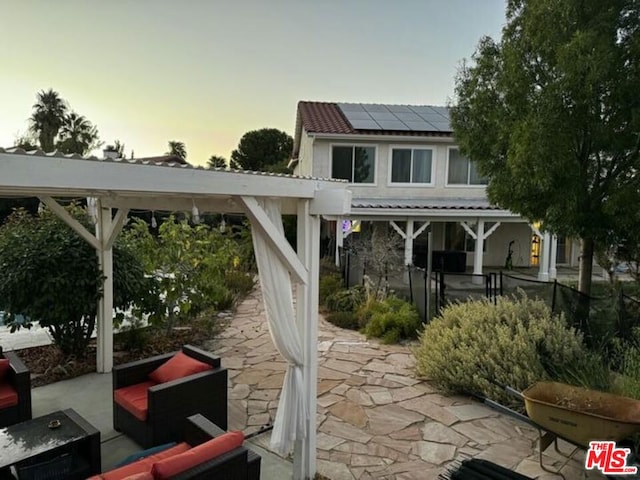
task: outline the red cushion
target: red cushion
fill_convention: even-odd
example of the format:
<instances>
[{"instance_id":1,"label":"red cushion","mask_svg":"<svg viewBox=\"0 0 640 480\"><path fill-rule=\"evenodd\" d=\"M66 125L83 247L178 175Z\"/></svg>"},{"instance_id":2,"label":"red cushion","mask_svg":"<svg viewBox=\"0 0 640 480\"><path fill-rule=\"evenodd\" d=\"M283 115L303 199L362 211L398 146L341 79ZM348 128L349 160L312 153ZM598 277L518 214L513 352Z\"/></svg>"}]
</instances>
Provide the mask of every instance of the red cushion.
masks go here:
<instances>
[{"instance_id":1,"label":"red cushion","mask_svg":"<svg viewBox=\"0 0 640 480\"><path fill-rule=\"evenodd\" d=\"M155 370L149 374L149 378L156 383L164 383L198 373L212 369L210 365L195 359L181 352L179 352Z\"/></svg>"},{"instance_id":2,"label":"red cushion","mask_svg":"<svg viewBox=\"0 0 640 480\"><path fill-rule=\"evenodd\" d=\"M136 474L127 477L122 480L153 480L153 475L149 472L144 472Z\"/></svg>"},{"instance_id":3,"label":"red cushion","mask_svg":"<svg viewBox=\"0 0 640 480\"><path fill-rule=\"evenodd\" d=\"M139 473L151 472L153 464L153 460L149 457L148 457L102 474L102 480L121 480Z\"/></svg>"},{"instance_id":4,"label":"red cushion","mask_svg":"<svg viewBox=\"0 0 640 480\"><path fill-rule=\"evenodd\" d=\"M141 421L146 421L148 409L148 389L156 384L155 382L149 381L118 389L114 391L114 398L115 402L124 408Z\"/></svg>"},{"instance_id":5,"label":"red cushion","mask_svg":"<svg viewBox=\"0 0 640 480\"><path fill-rule=\"evenodd\" d=\"M0 380L2 380L5 378L6 374L10 368L10 362L9 360L4 358L0 358Z\"/></svg>"},{"instance_id":6,"label":"red cushion","mask_svg":"<svg viewBox=\"0 0 640 480\"><path fill-rule=\"evenodd\" d=\"M178 474L196 466L226 453L242 445L244 438L242 431L229 432L192 448L188 451L157 462L153 465L152 472L155 479L168 479Z\"/></svg>"},{"instance_id":7,"label":"red cushion","mask_svg":"<svg viewBox=\"0 0 640 480\"><path fill-rule=\"evenodd\" d=\"M14 406L18 404L18 395L17 391L13 387L13 386L7 383L0 383L0 409Z\"/></svg>"}]
</instances>

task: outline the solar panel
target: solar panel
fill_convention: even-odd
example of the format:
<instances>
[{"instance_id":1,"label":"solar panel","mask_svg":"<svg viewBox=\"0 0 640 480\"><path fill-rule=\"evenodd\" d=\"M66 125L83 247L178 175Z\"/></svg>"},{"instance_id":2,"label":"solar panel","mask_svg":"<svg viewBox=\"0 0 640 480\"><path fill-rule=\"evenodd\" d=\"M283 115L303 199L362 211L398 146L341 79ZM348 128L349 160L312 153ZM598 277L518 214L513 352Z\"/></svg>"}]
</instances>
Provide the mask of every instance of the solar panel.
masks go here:
<instances>
[{"instance_id":1,"label":"solar panel","mask_svg":"<svg viewBox=\"0 0 640 480\"><path fill-rule=\"evenodd\" d=\"M382 130L383 128L376 122L372 120L349 120L349 121L354 129L373 130Z\"/></svg>"},{"instance_id":2,"label":"solar panel","mask_svg":"<svg viewBox=\"0 0 640 480\"><path fill-rule=\"evenodd\" d=\"M424 132L445 131L451 131L447 107L420 106L398 105L339 103L338 106L348 121L354 129L369 130L404 131L420 131Z\"/></svg>"},{"instance_id":3,"label":"solar panel","mask_svg":"<svg viewBox=\"0 0 640 480\"><path fill-rule=\"evenodd\" d=\"M405 123L399 120L382 120L378 122L380 126L383 130L392 130L405 131L410 129Z\"/></svg>"},{"instance_id":4,"label":"solar panel","mask_svg":"<svg viewBox=\"0 0 640 480\"><path fill-rule=\"evenodd\" d=\"M372 113L378 112L383 113L389 112L389 111L385 105L373 104L362 104L362 105L367 112Z\"/></svg>"},{"instance_id":5,"label":"solar panel","mask_svg":"<svg viewBox=\"0 0 640 480\"><path fill-rule=\"evenodd\" d=\"M339 103L338 105L340 109L344 112L363 112L365 111L364 107L360 104L350 103Z\"/></svg>"}]
</instances>

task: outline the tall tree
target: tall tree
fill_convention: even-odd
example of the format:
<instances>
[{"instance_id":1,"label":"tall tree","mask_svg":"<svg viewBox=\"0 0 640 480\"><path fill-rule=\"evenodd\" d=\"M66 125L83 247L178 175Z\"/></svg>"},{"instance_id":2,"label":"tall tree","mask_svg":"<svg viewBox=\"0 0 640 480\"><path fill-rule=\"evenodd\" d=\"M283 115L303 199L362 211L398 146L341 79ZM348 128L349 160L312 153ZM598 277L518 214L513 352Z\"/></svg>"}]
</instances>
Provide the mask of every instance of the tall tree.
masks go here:
<instances>
[{"instance_id":1,"label":"tall tree","mask_svg":"<svg viewBox=\"0 0 640 480\"><path fill-rule=\"evenodd\" d=\"M230 163L231 168L256 171L276 171L281 172L286 169L286 164L292 152L293 146L293 139L286 132L271 128L262 128L264 129L246 132L241 139L237 148L232 152Z\"/></svg>"},{"instance_id":2,"label":"tall tree","mask_svg":"<svg viewBox=\"0 0 640 480\"><path fill-rule=\"evenodd\" d=\"M557 233L582 239L579 290L590 294L593 252L595 243L609 244L622 234L620 220L624 207L639 202L640 135L640 2L630 0L507 0L507 19L500 42L487 37L481 40L470 64L463 65L456 80L456 101L451 113L454 132L463 152L478 163L479 171L489 178L488 195L493 202L520 214L531 221L541 221L544 229Z\"/></svg>"},{"instance_id":3,"label":"tall tree","mask_svg":"<svg viewBox=\"0 0 640 480\"><path fill-rule=\"evenodd\" d=\"M47 91L41 90L37 95L37 101L33 106L33 112L30 118L30 131L35 134L38 138L41 147L46 153L54 150L55 140L58 133L63 124L67 110L67 106L65 102L56 91L50 89Z\"/></svg>"},{"instance_id":4,"label":"tall tree","mask_svg":"<svg viewBox=\"0 0 640 480\"><path fill-rule=\"evenodd\" d=\"M14 140L14 148L21 148L26 151L35 150L38 148L38 140L32 132L28 131L24 133L18 133Z\"/></svg>"},{"instance_id":5,"label":"tall tree","mask_svg":"<svg viewBox=\"0 0 640 480\"><path fill-rule=\"evenodd\" d=\"M165 154L170 155L177 156L186 161L187 156L186 147L184 143L179 141L168 141L169 151Z\"/></svg>"},{"instance_id":6,"label":"tall tree","mask_svg":"<svg viewBox=\"0 0 640 480\"><path fill-rule=\"evenodd\" d=\"M113 144L108 144L105 148L106 151L115 152L117 155L117 157L122 159L126 158L124 151L125 146L124 143L120 142L119 140L115 140Z\"/></svg>"},{"instance_id":7,"label":"tall tree","mask_svg":"<svg viewBox=\"0 0 640 480\"><path fill-rule=\"evenodd\" d=\"M100 146L99 137L97 127L84 117L75 112L71 112L65 117L59 133L60 140L56 144L58 150L64 153L74 153L82 155L86 155L92 150Z\"/></svg>"},{"instance_id":8,"label":"tall tree","mask_svg":"<svg viewBox=\"0 0 640 480\"><path fill-rule=\"evenodd\" d=\"M226 168L227 164L227 162L225 158L221 156L217 155L212 155L207 162L207 166L211 168Z\"/></svg>"}]
</instances>

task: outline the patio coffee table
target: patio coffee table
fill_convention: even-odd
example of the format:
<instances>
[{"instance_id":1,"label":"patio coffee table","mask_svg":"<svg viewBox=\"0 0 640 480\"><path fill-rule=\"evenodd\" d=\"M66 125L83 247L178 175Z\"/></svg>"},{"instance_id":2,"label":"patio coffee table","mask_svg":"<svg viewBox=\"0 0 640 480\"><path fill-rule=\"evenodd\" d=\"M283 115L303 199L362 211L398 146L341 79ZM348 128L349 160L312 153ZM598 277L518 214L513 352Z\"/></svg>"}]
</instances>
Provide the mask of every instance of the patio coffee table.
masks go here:
<instances>
[{"instance_id":1,"label":"patio coffee table","mask_svg":"<svg viewBox=\"0 0 640 480\"><path fill-rule=\"evenodd\" d=\"M0 478L12 465L21 474L21 478L48 478L83 479L100 472L101 465L100 442L100 432L72 409L66 409L0 429ZM56 476L56 470L64 469L60 477ZM57 428L50 428L58 424Z\"/></svg>"}]
</instances>

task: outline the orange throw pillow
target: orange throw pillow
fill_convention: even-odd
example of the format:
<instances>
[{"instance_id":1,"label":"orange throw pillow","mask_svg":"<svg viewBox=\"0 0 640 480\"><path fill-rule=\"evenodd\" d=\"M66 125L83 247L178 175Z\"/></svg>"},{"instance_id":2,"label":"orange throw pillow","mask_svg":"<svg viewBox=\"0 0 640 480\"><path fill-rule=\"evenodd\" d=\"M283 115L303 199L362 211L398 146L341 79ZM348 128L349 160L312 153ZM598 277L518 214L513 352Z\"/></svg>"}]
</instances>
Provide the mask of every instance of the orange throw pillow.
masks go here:
<instances>
[{"instance_id":1,"label":"orange throw pillow","mask_svg":"<svg viewBox=\"0 0 640 480\"><path fill-rule=\"evenodd\" d=\"M10 363L9 359L2 358L1 360L0 358L0 380L3 380L6 376L7 373L10 368Z\"/></svg>"},{"instance_id":2,"label":"orange throw pillow","mask_svg":"<svg viewBox=\"0 0 640 480\"><path fill-rule=\"evenodd\" d=\"M195 359L181 352L179 352L155 370L149 374L149 378L153 381L159 383L164 383L198 373L212 369L210 365Z\"/></svg>"},{"instance_id":3,"label":"orange throw pillow","mask_svg":"<svg viewBox=\"0 0 640 480\"><path fill-rule=\"evenodd\" d=\"M181 454L170 457L154 463L152 470L153 478L160 479L168 479L178 474L226 453L242 445L244 438L244 434L240 431L229 432L192 448L188 451Z\"/></svg>"}]
</instances>

